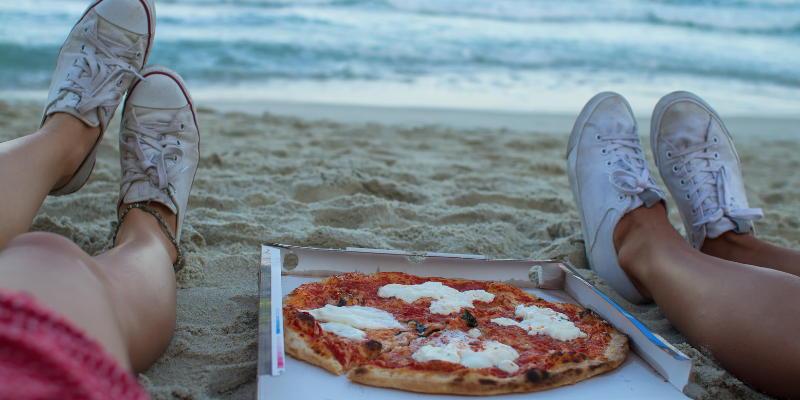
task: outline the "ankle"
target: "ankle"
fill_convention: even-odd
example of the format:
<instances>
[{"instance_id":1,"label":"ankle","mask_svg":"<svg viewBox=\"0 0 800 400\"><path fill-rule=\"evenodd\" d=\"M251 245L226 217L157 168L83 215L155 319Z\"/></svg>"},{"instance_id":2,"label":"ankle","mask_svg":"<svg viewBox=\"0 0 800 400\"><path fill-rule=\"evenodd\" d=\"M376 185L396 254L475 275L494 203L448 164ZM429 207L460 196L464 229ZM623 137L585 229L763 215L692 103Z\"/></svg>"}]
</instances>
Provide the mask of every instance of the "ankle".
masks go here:
<instances>
[{"instance_id":1,"label":"ankle","mask_svg":"<svg viewBox=\"0 0 800 400\"><path fill-rule=\"evenodd\" d=\"M148 208L156 212L163 220L164 224L156 216L145 210L137 208L132 208L127 210L131 204L121 204L117 214L121 217L114 242L114 247L133 240L140 240L154 241L165 249L170 258L170 262L174 264L179 259L179 252L175 244L171 239L177 237L176 227L177 221L176 215L168 208L162 204L153 202L149 204L143 203L134 203ZM169 235L163 225L165 224L169 230Z\"/></svg>"},{"instance_id":2,"label":"ankle","mask_svg":"<svg viewBox=\"0 0 800 400\"><path fill-rule=\"evenodd\" d=\"M706 238L700 251L707 255L722 259L731 260L741 259L738 255L742 253L749 254L753 254L755 248L761 243L751 233L745 234L739 234L732 231L728 231L715 238Z\"/></svg>"},{"instance_id":3,"label":"ankle","mask_svg":"<svg viewBox=\"0 0 800 400\"><path fill-rule=\"evenodd\" d=\"M64 113L56 113L47 117L39 132L45 135L51 135L53 140L60 143L60 148L64 149L60 164L60 176L53 188L56 189L64 186L75 173L89 154L100 136L100 127L91 127L71 115Z\"/></svg>"},{"instance_id":4,"label":"ankle","mask_svg":"<svg viewBox=\"0 0 800 400\"><path fill-rule=\"evenodd\" d=\"M666 217L666 211L663 204L659 203L650 208L640 207L623 216L614 231L613 240L617 253L619 265L643 297L652 299L650 292L642 282L646 282L647 264L642 262L653 249L655 242L652 238L663 236L671 231L676 233Z\"/></svg>"}]
</instances>

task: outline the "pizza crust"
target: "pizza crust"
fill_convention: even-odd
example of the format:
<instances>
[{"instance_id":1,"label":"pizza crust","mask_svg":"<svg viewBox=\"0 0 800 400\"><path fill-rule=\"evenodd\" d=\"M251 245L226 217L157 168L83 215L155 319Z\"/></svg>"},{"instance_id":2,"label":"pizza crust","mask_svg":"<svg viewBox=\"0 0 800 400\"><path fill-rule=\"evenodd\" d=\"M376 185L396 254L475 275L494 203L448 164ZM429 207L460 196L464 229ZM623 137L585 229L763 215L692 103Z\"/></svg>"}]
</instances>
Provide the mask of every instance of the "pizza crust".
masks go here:
<instances>
[{"instance_id":1,"label":"pizza crust","mask_svg":"<svg viewBox=\"0 0 800 400\"><path fill-rule=\"evenodd\" d=\"M337 375L343 375L345 371L343 365L339 363L330 351L325 346L310 340L310 341L305 340L305 335L287 327L284 337L286 352L293 357L321 367ZM308 343L317 344L312 347Z\"/></svg>"},{"instance_id":2,"label":"pizza crust","mask_svg":"<svg viewBox=\"0 0 800 400\"><path fill-rule=\"evenodd\" d=\"M451 372L430 371L411 368L385 368L370 364L359 366L347 372L347 379L367 385L433 394L454 394L475 396L534 392L572 384L613 369L620 365L626 359L628 348L627 339L624 335L614 332L604 360L581 360L573 363L567 354L565 362L549 371L531 369L516 376L500 378L479 370L463 369Z\"/></svg>"}]
</instances>

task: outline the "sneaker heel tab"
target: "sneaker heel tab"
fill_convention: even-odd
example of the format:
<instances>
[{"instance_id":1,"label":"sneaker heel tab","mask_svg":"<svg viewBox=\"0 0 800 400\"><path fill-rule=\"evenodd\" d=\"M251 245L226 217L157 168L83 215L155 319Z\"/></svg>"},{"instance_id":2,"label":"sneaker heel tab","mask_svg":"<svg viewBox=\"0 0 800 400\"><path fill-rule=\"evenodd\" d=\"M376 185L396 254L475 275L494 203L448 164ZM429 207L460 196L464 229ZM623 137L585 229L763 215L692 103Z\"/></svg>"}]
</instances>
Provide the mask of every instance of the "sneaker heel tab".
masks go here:
<instances>
[{"instance_id":1,"label":"sneaker heel tab","mask_svg":"<svg viewBox=\"0 0 800 400\"><path fill-rule=\"evenodd\" d=\"M662 197L656 192L652 190L648 189L638 194L638 197L643 201L646 208L650 208L654 205L662 201L663 201ZM666 208L666 203L665 206Z\"/></svg>"},{"instance_id":2,"label":"sneaker heel tab","mask_svg":"<svg viewBox=\"0 0 800 400\"><path fill-rule=\"evenodd\" d=\"M749 234L753 228L753 225L751 221L744 219L731 217L727 217L736 225L734 232L738 234Z\"/></svg>"}]
</instances>

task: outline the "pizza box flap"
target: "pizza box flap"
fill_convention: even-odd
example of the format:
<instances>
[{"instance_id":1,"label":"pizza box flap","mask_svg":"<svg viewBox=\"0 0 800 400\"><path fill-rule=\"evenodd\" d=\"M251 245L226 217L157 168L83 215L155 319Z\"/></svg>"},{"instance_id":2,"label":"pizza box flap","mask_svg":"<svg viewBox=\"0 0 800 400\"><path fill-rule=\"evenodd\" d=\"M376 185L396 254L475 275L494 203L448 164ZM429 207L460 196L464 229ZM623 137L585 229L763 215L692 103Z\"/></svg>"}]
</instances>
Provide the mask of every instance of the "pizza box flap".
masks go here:
<instances>
[{"instance_id":1,"label":"pizza box flap","mask_svg":"<svg viewBox=\"0 0 800 400\"><path fill-rule=\"evenodd\" d=\"M258 399L303 398L317 398L324 393L326 398L352 400L377 396L388 399L407 399L430 395L373 387L352 383L344 377L336 376L320 368L283 355L281 297L301 284L336 274L351 272L372 273L398 271L425 277L439 277L501 282L516 286L548 300L574 303L593 310L630 338L632 351L626 361L617 369L576 384L536 393L538 398L551 399L605 398L614 399L639 398L659 399L686 398L681 391L687 385L692 360L648 330L638 321L581 277L571 266L560 260L535 260L491 259L476 255L437 253L411 254L397 250L350 248L346 250L312 248L270 243L262 246L262 263L259 275L260 296L258 382ZM531 394L503 395L509 398L522 398ZM439 398L456 398L456 396L435 395ZM320 382L311 386L306 382Z\"/></svg>"}]
</instances>

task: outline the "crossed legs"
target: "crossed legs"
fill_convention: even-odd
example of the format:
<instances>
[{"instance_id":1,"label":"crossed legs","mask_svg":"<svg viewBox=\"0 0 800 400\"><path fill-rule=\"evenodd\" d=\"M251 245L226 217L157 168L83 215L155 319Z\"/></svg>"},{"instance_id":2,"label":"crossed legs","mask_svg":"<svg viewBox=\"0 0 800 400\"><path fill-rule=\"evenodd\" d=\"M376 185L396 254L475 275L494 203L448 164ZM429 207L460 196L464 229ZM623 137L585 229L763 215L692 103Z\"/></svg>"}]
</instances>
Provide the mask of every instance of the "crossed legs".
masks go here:
<instances>
[{"instance_id":1,"label":"crossed legs","mask_svg":"<svg viewBox=\"0 0 800 400\"><path fill-rule=\"evenodd\" d=\"M91 128L70 115L58 113L51 116L42 128L34 134L0 144L0 232L0 288L28 293L66 317L94 337L125 366L135 372L143 371L162 354L173 336L176 316L176 287L172 263L177 257L176 251L156 219L145 212L135 209L128 214L119 232L115 248L93 258L67 239L50 233L26 233L37 211L50 191L63 185L75 171L91 149L99 134L99 128ZM149 206L162 214L175 232L175 216L170 210L155 202Z\"/></svg>"},{"instance_id":2,"label":"crossed legs","mask_svg":"<svg viewBox=\"0 0 800 400\"><path fill-rule=\"evenodd\" d=\"M755 388L781 398L800 398L800 387L796 380L800 375L800 343L796 340L800 327L800 276L798 268L800 252L767 244L751 235L728 232L715 239L707 239L701 252L692 248L670 224L663 205L658 204L650 208L640 207L624 215L613 234L620 265L643 295L653 299L670 322L697 348L707 349L720 364L732 373Z\"/></svg>"}]
</instances>

